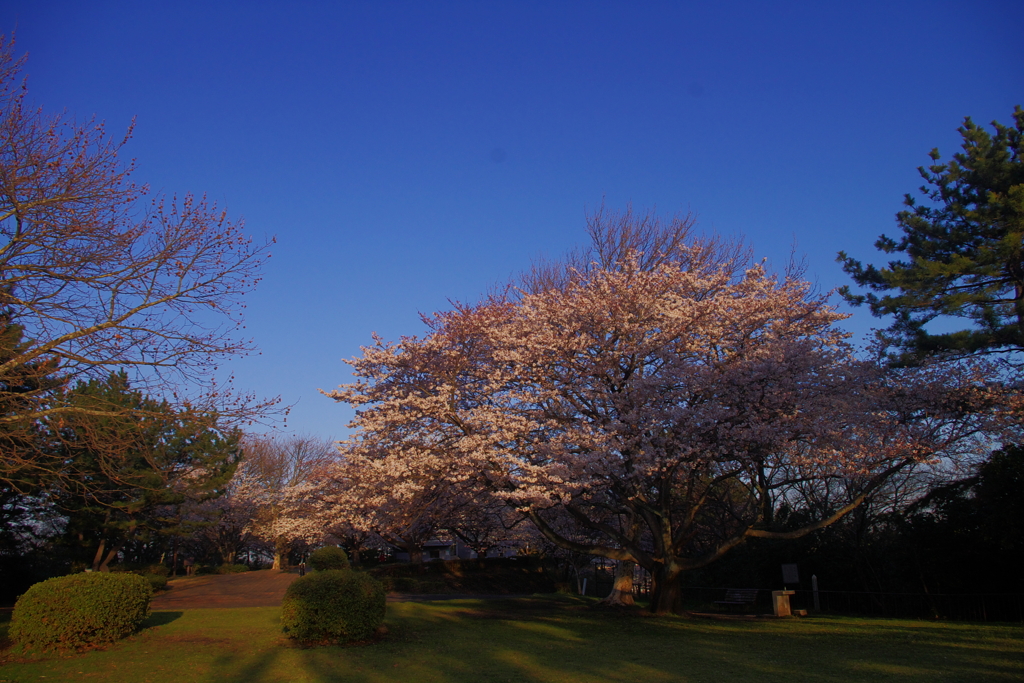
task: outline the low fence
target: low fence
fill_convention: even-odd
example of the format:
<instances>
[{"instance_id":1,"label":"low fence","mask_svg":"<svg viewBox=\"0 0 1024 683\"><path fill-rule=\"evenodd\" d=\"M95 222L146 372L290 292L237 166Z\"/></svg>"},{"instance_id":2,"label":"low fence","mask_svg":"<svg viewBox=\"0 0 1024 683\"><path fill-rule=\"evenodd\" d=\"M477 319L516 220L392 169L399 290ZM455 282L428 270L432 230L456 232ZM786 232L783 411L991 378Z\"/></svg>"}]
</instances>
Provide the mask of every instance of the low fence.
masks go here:
<instances>
[{"instance_id":1,"label":"low fence","mask_svg":"<svg viewBox=\"0 0 1024 683\"><path fill-rule=\"evenodd\" d=\"M983 594L942 594L796 590L790 599L792 609L803 609L811 613L915 619L943 619L965 621L1024 623L1024 594L987 593ZM684 600L687 607L694 610L714 610L716 601L724 599L725 587L684 587ZM771 589L761 589L758 593L755 611L762 613L772 613ZM639 595L646 595L650 583L642 581L637 584Z\"/></svg>"}]
</instances>

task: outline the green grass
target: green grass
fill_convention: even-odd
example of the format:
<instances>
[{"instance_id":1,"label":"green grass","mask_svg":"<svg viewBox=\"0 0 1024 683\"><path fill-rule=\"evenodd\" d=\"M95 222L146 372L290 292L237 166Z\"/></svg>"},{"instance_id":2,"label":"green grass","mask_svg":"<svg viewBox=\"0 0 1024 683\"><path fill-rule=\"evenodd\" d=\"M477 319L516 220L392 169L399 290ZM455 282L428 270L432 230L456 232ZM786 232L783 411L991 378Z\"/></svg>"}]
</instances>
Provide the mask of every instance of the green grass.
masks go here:
<instances>
[{"instance_id":1,"label":"green grass","mask_svg":"<svg viewBox=\"0 0 1024 683\"><path fill-rule=\"evenodd\" d=\"M102 680L111 683L206 681L220 683L344 681L379 683L394 681L559 681L787 681L843 682L852 681L1014 681L1024 679L1024 626L823 617L787 620L723 621L651 616L594 609L583 599L548 597L501 601L465 600L429 603L393 603L388 606L389 635L381 642L356 646L303 649L295 647L280 631L280 608L213 609L155 613L142 632L103 651L23 661L4 660L0 673L1 682Z\"/></svg>"}]
</instances>

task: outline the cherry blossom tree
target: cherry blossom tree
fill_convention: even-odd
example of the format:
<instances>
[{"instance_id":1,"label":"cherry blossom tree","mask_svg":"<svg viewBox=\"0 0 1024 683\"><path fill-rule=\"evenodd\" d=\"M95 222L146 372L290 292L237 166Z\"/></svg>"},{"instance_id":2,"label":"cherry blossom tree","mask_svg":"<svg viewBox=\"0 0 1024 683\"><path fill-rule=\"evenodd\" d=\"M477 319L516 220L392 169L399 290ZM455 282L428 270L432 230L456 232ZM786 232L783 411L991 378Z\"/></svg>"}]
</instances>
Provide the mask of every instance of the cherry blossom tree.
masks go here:
<instances>
[{"instance_id":1,"label":"cherry blossom tree","mask_svg":"<svg viewBox=\"0 0 1024 683\"><path fill-rule=\"evenodd\" d=\"M502 551L522 547L535 539L536 533L522 513L507 505L503 499L490 491L480 490L473 496L466 496L464 504L443 520L442 525L443 530L460 541L467 548L476 554L477 559L482 561L493 551Z\"/></svg>"},{"instance_id":2,"label":"cherry blossom tree","mask_svg":"<svg viewBox=\"0 0 1024 683\"><path fill-rule=\"evenodd\" d=\"M453 334L422 339L406 338L394 345L378 340L376 347L364 349L364 356L351 361L361 382L328 394L359 407L352 425L356 435L343 445L343 460L331 474L333 502L338 517L348 519L408 553L413 562L420 562L422 545L471 507L482 504L490 492L478 486L477 474L467 471L468 451L475 447L463 424L434 417L451 413L446 406L484 399L475 392L487 390L486 381L477 385L464 380L477 371L480 357L475 350L478 340L470 329L462 336ZM449 379L440 390L437 384L438 377Z\"/></svg>"},{"instance_id":3,"label":"cherry blossom tree","mask_svg":"<svg viewBox=\"0 0 1024 683\"><path fill-rule=\"evenodd\" d=\"M551 542L569 550L642 565L654 578L653 611L681 610L680 576L686 571L707 565L750 538L795 538L840 520L893 475L940 457L954 457L1008 422L1005 397L984 365L930 366L896 371L856 358L836 323L843 317L793 271L777 276L733 245L693 236L689 221L599 221L592 228L596 255L533 271L520 288L428 318L429 334L392 343L380 341L351 361L357 381L330 394L357 407L358 439L387 451L374 465L438 490L479 488L494 493L524 513ZM777 507L800 482L855 476L864 483L852 499L795 529L780 529L773 518ZM562 533L555 522L567 516L592 540L581 542ZM404 492L396 486L378 491L380 500L400 500ZM661 248L654 258L643 247Z\"/></svg>"},{"instance_id":4,"label":"cherry blossom tree","mask_svg":"<svg viewBox=\"0 0 1024 683\"><path fill-rule=\"evenodd\" d=\"M472 503L450 470L431 470L432 465L443 465L445 458L430 458L412 448L393 450L379 450L364 442L345 449L343 460L329 470L316 495L325 512L324 517L329 529L348 529L371 534L407 553L413 563L423 562L422 546L456 518L459 512Z\"/></svg>"},{"instance_id":5,"label":"cherry blossom tree","mask_svg":"<svg viewBox=\"0 0 1024 683\"><path fill-rule=\"evenodd\" d=\"M274 569L283 569L287 564L287 554L298 544L316 545L327 532L323 511L311 507L318 498L309 494L323 479L323 471L339 457L331 440L305 436L248 435L243 444L244 459L239 469L239 475L246 486L240 490L239 502L253 511L251 521L244 529L272 545L274 549Z\"/></svg>"}]
</instances>

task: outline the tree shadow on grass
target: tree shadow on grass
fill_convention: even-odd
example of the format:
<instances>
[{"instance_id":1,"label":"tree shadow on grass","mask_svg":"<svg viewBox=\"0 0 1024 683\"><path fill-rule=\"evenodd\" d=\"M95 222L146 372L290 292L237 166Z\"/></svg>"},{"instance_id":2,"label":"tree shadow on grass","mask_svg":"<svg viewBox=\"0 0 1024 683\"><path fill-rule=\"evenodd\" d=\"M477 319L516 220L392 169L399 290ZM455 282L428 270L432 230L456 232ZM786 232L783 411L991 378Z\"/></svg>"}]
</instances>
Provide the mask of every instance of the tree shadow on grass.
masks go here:
<instances>
[{"instance_id":1,"label":"tree shadow on grass","mask_svg":"<svg viewBox=\"0 0 1024 683\"><path fill-rule=\"evenodd\" d=\"M274 650L268 650L254 657L244 658L236 653L227 653L214 660L208 680L220 683L251 683L264 680L264 676L271 668L278 653Z\"/></svg>"},{"instance_id":2,"label":"tree shadow on grass","mask_svg":"<svg viewBox=\"0 0 1024 683\"><path fill-rule=\"evenodd\" d=\"M142 624L143 629L166 625L175 621L183 616L183 611L154 611Z\"/></svg>"},{"instance_id":3,"label":"tree shadow on grass","mask_svg":"<svg viewBox=\"0 0 1024 683\"><path fill-rule=\"evenodd\" d=\"M466 601L407 605L391 617L390 633L379 642L358 645L298 648L283 637L272 649L221 651L204 680L214 683L278 682L299 679L324 683L400 683L411 680L556 682L570 680L626 683L707 680L734 682L756 680L771 683L800 680L818 683L889 680L932 681L945 678L981 682L1018 680L1024 649L1017 639L1019 629L980 629L957 625L900 624L876 620L863 622L823 619L783 621L726 621L649 616L639 612L602 611L574 601Z\"/></svg>"}]
</instances>

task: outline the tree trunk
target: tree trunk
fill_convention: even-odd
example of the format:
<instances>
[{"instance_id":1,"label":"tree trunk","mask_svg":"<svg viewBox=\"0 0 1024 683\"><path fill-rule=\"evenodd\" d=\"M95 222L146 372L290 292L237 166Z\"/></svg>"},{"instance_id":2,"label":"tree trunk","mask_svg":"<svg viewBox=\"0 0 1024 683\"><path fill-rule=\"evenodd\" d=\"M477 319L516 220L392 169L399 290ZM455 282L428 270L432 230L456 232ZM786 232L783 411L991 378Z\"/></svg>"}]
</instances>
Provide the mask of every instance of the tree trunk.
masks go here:
<instances>
[{"instance_id":1,"label":"tree trunk","mask_svg":"<svg viewBox=\"0 0 1024 683\"><path fill-rule=\"evenodd\" d=\"M680 582L682 572L678 569L660 564L652 575L653 586L650 607L650 611L656 614L680 614L684 612L682 601L683 594Z\"/></svg>"},{"instance_id":2,"label":"tree trunk","mask_svg":"<svg viewBox=\"0 0 1024 683\"><path fill-rule=\"evenodd\" d=\"M635 604L633 594L633 577L636 563L631 561L618 561L616 567L614 580L612 589L608 596L602 600L599 604L607 606L632 606Z\"/></svg>"},{"instance_id":3,"label":"tree trunk","mask_svg":"<svg viewBox=\"0 0 1024 683\"><path fill-rule=\"evenodd\" d=\"M106 544L105 539L101 539L99 546L94 556L92 564L92 571L99 571L99 570L104 553Z\"/></svg>"},{"instance_id":4,"label":"tree trunk","mask_svg":"<svg viewBox=\"0 0 1024 683\"><path fill-rule=\"evenodd\" d=\"M221 550L221 556L223 564L227 565L231 565L235 564L236 556L236 550L232 547L230 548L225 548Z\"/></svg>"},{"instance_id":5,"label":"tree trunk","mask_svg":"<svg viewBox=\"0 0 1024 683\"><path fill-rule=\"evenodd\" d=\"M105 540L101 540L93 561L92 570L100 572L109 572L109 563L114 559L121 548L121 545L116 545L108 551L106 551L106 544Z\"/></svg>"},{"instance_id":6,"label":"tree trunk","mask_svg":"<svg viewBox=\"0 0 1024 683\"><path fill-rule=\"evenodd\" d=\"M283 539L278 539L275 543L275 548L274 559L272 569L275 570L284 571L288 565L287 559L288 545Z\"/></svg>"},{"instance_id":7,"label":"tree trunk","mask_svg":"<svg viewBox=\"0 0 1024 683\"><path fill-rule=\"evenodd\" d=\"M482 567L485 565L485 561L490 548L489 546L479 546L477 547L472 547L471 549L476 555L476 561L477 565Z\"/></svg>"}]
</instances>

